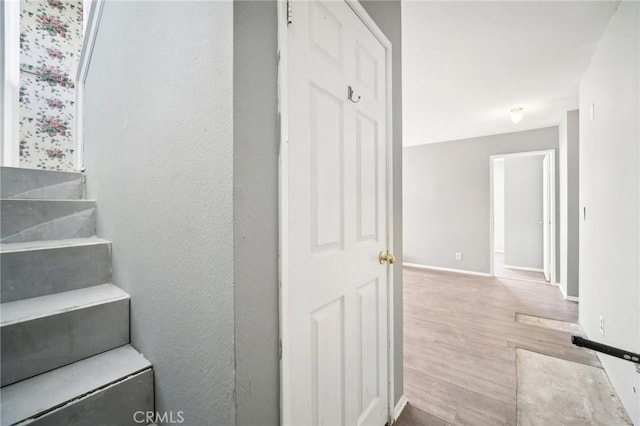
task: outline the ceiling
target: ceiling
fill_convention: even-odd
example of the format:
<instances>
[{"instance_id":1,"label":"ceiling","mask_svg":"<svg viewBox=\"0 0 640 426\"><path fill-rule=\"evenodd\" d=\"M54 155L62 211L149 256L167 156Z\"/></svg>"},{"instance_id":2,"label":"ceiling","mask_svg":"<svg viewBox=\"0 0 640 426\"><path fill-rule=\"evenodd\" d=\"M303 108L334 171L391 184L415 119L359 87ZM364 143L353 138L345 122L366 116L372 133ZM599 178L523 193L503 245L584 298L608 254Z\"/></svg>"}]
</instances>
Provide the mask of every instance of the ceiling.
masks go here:
<instances>
[{"instance_id":1,"label":"ceiling","mask_svg":"<svg viewBox=\"0 0 640 426\"><path fill-rule=\"evenodd\" d=\"M403 80L403 138L405 146L440 142L558 125L562 112L578 108L578 86L598 42L619 2L583 1L556 2L552 1L502 1L498 2L420 1L402 1ZM524 107L524 118L517 124L510 122L510 109L514 107Z\"/></svg>"}]
</instances>

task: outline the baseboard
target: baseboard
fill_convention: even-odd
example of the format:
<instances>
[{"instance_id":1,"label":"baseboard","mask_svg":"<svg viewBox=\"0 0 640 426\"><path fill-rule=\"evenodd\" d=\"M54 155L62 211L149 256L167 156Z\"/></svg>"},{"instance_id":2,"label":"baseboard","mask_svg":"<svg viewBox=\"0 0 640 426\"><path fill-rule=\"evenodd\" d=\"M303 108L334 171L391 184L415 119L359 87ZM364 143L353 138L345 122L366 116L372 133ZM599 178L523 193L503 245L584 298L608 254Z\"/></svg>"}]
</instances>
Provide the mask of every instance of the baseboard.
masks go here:
<instances>
[{"instance_id":1,"label":"baseboard","mask_svg":"<svg viewBox=\"0 0 640 426\"><path fill-rule=\"evenodd\" d=\"M563 287L564 286L559 286L561 293L564 299L567 299L567 295Z\"/></svg>"},{"instance_id":2,"label":"baseboard","mask_svg":"<svg viewBox=\"0 0 640 426\"><path fill-rule=\"evenodd\" d=\"M433 266L418 264L405 262L403 265L409 267L420 269L432 270L437 271L450 272L478 276L489 277L493 276L489 273L485 273L473 271L458 269L448 268Z\"/></svg>"},{"instance_id":3,"label":"baseboard","mask_svg":"<svg viewBox=\"0 0 640 426\"><path fill-rule=\"evenodd\" d=\"M572 296L568 296L565 292L564 288L560 285L558 284L563 297L566 300L575 302L579 302L579 298L577 297Z\"/></svg>"},{"instance_id":4,"label":"baseboard","mask_svg":"<svg viewBox=\"0 0 640 426\"><path fill-rule=\"evenodd\" d=\"M408 401L405 395L403 394L400 398L394 409L393 415L394 421L398 420L402 412L406 406L408 402Z\"/></svg>"},{"instance_id":5,"label":"baseboard","mask_svg":"<svg viewBox=\"0 0 640 426\"><path fill-rule=\"evenodd\" d=\"M544 272L544 270L540 268L533 268L516 266L508 265L504 264L506 265L503 265L504 268L518 270L532 272Z\"/></svg>"}]
</instances>

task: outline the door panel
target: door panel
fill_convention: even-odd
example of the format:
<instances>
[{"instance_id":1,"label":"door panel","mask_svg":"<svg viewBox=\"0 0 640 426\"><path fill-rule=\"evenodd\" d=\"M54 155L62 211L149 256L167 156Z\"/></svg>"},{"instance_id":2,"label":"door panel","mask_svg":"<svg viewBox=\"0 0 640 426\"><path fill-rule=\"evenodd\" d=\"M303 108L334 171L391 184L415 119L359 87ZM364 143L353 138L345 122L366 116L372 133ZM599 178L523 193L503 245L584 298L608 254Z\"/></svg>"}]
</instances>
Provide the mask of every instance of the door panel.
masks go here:
<instances>
[{"instance_id":1,"label":"door panel","mask_svg":"<svg viewBox=\"0 0 640 426\"><path fill-rule=\"evenodd\" d=\"M388 371L387 367L389 266L378 263L378 254L388 248L387 225L386 50L347 4L340 1L292 2L294 22L288 26L288 107L287 182L287 258L283 265L287 285L282 289L283 343L282 373L283 403L282 423L298 425L385 425L387 415ZM355 92L353 101L347 97L350 85Z\"/></svg>"},{"instance_id":2,"label":"door panel","mask_svg":"<svg viewBox=\"0 0 640 426\"><path fill-rule=\"evenodd\" d=\"M310 40L311 48L322 55L331 62L339 69L342 70L342 25L339 19L334 16L321 2L313 2L310 6L310 12L311 16L310 23Z\"/></svg>"},{"instance_id":3,"label":"door panel","mask_svg":"<svg viewBox=\"0 0 640 426\"><path fill-rule=\"evenodd\" d=\"M377 101L379 86L378 71L379 67L378 62L374 56L365 47L358 43L357 43L355 52L356 56L356 80L360 85L361 90L370 90L369 94Z\"/></svg>"},{"instance_id":4,"label":"door panel","mask_svg":"<svg viewBox=\"0 0 640 426\"><path fill-rule=\"evenodd\" d=\"M377 241L379 224L378 211L378 194L380 190L378 183L378 138L377 121L362 114L358 114L356 121L356 154L357 162L356 166L357 180L357 205L358 215L357 219L358 241L371 240Z\"/></svg>"},{"instance_id":5,"label":"door panel","mask_svg":"<svg viewBox=\"0 0 640 426\"><path fill-rule=\"evenodd\" d=\"M312 403L313 424L322 425L344 425L344 302L343 298L339 298L318 309L311 313L312 325L312 379L311 388L313 392Z\"/></svg>"},{"instance_id":6,"label":"door panel","mask_svg":"<svg viewBox=\"0 0 640 426\"><path fill-rule=\"evenodd\" d=\"M344 176L343 145L343 109L341 100L315 86L311 86L310 93L310 140L311 156L310 161L311 183L310 187L312 204L311 213L312 251L316 253L333 249L341 249L343 245L343 222L344 207L343 198Z\"/></svg>"},{"instance_id":7,"label":"door panel","mask_svg":"<svg viewBox=\"0 0 640 426\"><path fill-rule=\"evenodd\" d=\"M359 356L360 364L359 391L361 398L359 412L366 417L368 413L376 404L380 397L380 376L378 366L380 355L378 351L379 346L378 319L380 315L379 308L379 289L378 280L376 279L365 284L358 289L359 313L358 323L359 329Z\"/></svg>"}]
</instances>

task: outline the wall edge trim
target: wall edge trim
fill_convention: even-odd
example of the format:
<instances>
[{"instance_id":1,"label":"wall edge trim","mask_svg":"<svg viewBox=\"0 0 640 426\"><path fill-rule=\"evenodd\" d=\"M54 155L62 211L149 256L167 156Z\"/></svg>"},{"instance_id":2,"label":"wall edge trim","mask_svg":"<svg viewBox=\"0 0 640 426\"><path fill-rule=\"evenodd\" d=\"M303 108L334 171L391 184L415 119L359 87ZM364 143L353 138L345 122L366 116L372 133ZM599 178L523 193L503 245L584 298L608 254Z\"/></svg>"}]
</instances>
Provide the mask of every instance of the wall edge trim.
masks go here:
<instances>
[{"instance_id":1,"label":"wall edge trim","mask_svg":"<svg viewBox=\"0 0 640 426\"><path fill-rule=\"evenodd\" d=\"M408 400L404 393L402 394L397 403L394 409L393 416L394 421L397 421L408 403Z\"/></svg>"}]
</instances>

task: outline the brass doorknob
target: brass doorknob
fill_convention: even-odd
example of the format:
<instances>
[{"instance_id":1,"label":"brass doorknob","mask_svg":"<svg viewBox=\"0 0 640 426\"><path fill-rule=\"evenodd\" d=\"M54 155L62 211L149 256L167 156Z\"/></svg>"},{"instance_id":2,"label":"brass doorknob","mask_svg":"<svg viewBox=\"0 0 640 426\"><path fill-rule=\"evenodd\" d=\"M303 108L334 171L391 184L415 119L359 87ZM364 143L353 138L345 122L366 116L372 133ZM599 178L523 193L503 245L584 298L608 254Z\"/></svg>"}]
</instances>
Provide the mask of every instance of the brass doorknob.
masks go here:
<instances>
[{"instance_id":1,"label":"brass doorknob","mask_svg":"<svg viewBox=\"0 0 640 426\"><path fill-rule=\"evenodd\" d=\"M387 263L391 264L395 263L395 257L392 253L387 250L388 251L383 251L379 253L379 263L382 264Z\"/></svg>"}]
</instances>

